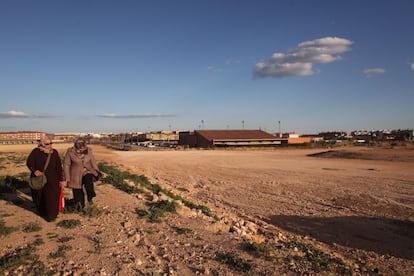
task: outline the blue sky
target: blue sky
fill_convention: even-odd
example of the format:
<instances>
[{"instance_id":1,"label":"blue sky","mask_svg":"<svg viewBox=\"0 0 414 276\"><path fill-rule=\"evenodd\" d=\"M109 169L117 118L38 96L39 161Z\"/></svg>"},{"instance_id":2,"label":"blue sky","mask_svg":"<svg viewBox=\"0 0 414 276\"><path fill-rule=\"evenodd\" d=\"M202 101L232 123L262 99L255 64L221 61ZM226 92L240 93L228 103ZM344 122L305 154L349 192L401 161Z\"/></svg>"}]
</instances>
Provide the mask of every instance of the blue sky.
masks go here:
<instances>
[{"instance_id":1,"label":"blue sky","mask_svg":"<svg viewBox=\"0 0 414 276\"><path fill-rule=\"evenodd\" d=\"M171 130L218 129L262 129L269 132L296 132L300 134L339 130L343 131L414 128L414 42L413 21L414 1L376 1L372 0L316 1L273 1L211 0L207 1L181 0L174 1L102 0L93 1L77 0L44 1L2 0L0 6L0 131L38 130L48 132L117 132Z\"/></svg>"}]
</instances>

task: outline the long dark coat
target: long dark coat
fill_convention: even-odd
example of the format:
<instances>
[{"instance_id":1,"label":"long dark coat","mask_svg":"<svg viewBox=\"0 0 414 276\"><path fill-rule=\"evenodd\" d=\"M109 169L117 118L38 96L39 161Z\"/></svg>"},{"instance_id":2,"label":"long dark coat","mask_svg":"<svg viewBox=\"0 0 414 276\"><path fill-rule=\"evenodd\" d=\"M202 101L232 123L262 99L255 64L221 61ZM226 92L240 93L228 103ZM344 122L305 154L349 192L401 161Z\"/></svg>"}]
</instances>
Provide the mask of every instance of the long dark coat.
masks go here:
<instances>
[{"instance_id":1,"label":"long dark coat","mask_svg":"<svg viewBox=\"0 0 414 276\"><path fill-rule=\"evenodd\" d=\"M57 151L53 149L49 163L45 173L47 180L47 182L43 189L39 190L35 190L31 189L33 201L40 215L44 216L48 220L53 220L57 217L58 213L59 197L61 188L60 187L59 182L63 180L63 172L61 159ZM29 155L26 162L27 166L31 172L31 176L34 176L34 171L38 170L43 171L48 155L48 154L36 147Z\"/></svg>"}]
</instances>

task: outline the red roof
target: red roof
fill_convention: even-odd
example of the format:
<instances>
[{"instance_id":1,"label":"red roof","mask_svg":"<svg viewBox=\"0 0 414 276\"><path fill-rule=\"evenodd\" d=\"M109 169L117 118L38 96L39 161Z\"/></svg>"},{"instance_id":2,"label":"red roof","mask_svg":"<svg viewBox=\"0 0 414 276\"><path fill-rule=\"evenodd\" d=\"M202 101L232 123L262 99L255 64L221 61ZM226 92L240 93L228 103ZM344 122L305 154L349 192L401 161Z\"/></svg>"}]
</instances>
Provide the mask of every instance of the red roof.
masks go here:
<instances>
[{"instance_id":1,"label":"red roof","mask_svg":"<svg viewBox=\"0 0 414 276\"><path fill-rule=\"evenodd\" d=\"M212 141L219 140L280 140L272 135L268 133L261 130L196 130L195 132L204 137L208 140Z\"/></svg>"}]
</instances>

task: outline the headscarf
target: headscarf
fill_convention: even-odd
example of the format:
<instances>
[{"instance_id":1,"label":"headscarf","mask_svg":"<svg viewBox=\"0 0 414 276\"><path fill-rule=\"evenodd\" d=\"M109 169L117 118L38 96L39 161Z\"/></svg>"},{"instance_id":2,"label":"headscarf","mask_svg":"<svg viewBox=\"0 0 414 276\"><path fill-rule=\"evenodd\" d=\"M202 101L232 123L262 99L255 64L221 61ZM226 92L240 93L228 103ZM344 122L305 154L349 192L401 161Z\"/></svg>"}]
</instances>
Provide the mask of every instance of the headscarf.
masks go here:
<instances>
[{"instance_id":1,"label":"headscarf","mask_svg":"<svg viewBox=\"0 0 414 276\"><path fill-rule=\"evenodd\" d=\"M48 154L52 152L53 152L53 149L52 148L48 148L46 144L47 140L50 144L51 143L51 139L48 137L43 137L45 138L40 138L38 144L38 148L42 151Z\"/></svg>"},{"instance_id":2,"label":"headscarf","mask_svg":"<svg viewBox=\"0 0 414 276\"><path fill-rule=\"evenodd\" d=\"M86 141L82 138L79 138L75 140L74 147L75 151L79 154L87 154L88 150L86 145Z\"/></svg>"}]
</instances>

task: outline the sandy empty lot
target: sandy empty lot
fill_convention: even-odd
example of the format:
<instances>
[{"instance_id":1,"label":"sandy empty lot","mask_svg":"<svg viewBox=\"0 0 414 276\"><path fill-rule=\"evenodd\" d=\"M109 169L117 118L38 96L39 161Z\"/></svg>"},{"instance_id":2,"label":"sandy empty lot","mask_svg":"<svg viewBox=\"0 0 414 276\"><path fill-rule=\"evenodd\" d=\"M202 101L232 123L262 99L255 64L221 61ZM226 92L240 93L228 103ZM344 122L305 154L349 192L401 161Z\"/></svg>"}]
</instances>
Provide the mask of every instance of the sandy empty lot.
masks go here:
<instances>
[{"instance_id":1,"label":"sandy empty lot","mask_svg":"<svg viewBox=\"0 0 414 276\"><path fill-rule=\"evenodd\" d=\"M337 155L311 157L312 154L321 153L322 149L226 150L184 150L112 151L100 146L93 146L97 160L115 164L133 173L146 175L151 181L199 204L206 205L218 214L231 213L243 218L268 224L270 231L281 231L304 237L308 237L349 259L368 258L385 273L413 271L414 257L414 150L407 148L390 149L384 148L342 148L334 149ZM0 151L28 152L27 146L1 146ZM61 155L68 145L56 145ZM25 168L15 168L15 173Z\"/></svg>"}]
</instances>

